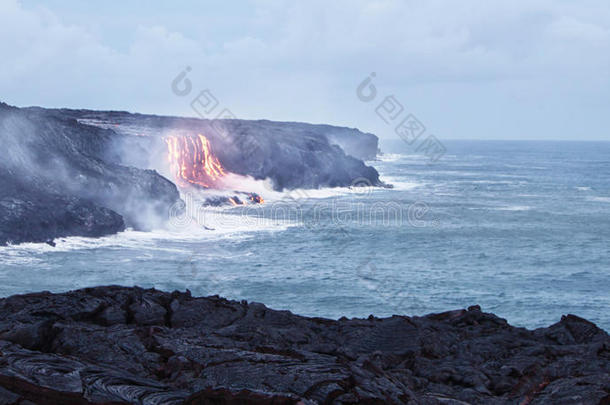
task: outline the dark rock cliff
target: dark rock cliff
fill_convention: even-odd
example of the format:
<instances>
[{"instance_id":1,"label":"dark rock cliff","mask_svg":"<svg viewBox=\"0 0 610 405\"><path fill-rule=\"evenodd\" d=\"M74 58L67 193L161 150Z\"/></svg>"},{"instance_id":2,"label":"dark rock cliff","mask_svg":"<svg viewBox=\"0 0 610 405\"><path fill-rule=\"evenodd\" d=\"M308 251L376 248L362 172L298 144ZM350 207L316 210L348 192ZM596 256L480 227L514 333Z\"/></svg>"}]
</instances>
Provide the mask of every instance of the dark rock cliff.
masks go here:
<instances>
[{"instance_id":1,"label":"dark rock cliff","mask_svg":"<svg viewBox=\"0 0 610 405\"><path fill-rule=\"evenodd\" d=\"M80 124L76 120L40 108L23 109L0 105L0 141L3 146L0 155L0 244L30 241L38 242L69 235L99 236L120 231L127 225L140 229L147 229L166 217L170 206L179 201L179 193L174 184L154 171L123 166L103 159L116 134L112 131Z\"/></svg>"},{"instance_id":2,"label":"dark rock cliff","mask_svg":"<svg viewBox=\"0 0 610 405\"><path fill-rule=\"evenodd\" d=\"M99 287L58 294L43 292L0 299L0 404L80 404L329 404L608 404L610 400L610 336L590 322L569 314L550 327L531 330L510 326L506 321L477 307L424 316L334 320L296 316L287 311L271 310L262 304L230 301L217 297L195 298L186 293L118 287Z\"/></svg>"},{"instance_id":3,"label":"dark rock cliff","mask_svg":"<svg viewBox=\"0 0 610 405\"><path fill-rule=\"evenodd\" d=\"M142 167L155 167L158 160L164 158L159 153L164 147L161 137L173 134L204 134L209 140L215 153L224 167L232 173L251 176L257 179L271 179L276 190L288 189L350 186L355 180L364 181L373 185L383 185L376 170L364 164L361 159L372 159L377 155L378 137L354 129L302 123L241 120L213 120L171 117L137 114L80 110L57 110L58 114L75 118L82 122L105 128L110 128L124 136L117 140L117 150L138 150L138 153L120 153L121 162Z\"/></svg>"},{"instance_id":4,"label":"dark rock cliff","mask_svg":"<svg viewBox=\"0 0 610 405\"><path fill-rule=\"evenodd\" d=\"M31 108L16 108L0 103L0 141L3 147L0 153L0 244L47 241L57 237L74 235L97 236L113 233L128 227L145 230L162 225L167 218L170 207L179 201L178 188L168 179L165 137L172 134L205 134L218 158L227 171L261 180L270 179L275 190L347 186L355 182L383 185L376 170L355 157L371 157L377 149L377 137L352 129L329 126L265 121L222 120L218 121L136 114L124 112Z\"/></svg>"}]
</instances>

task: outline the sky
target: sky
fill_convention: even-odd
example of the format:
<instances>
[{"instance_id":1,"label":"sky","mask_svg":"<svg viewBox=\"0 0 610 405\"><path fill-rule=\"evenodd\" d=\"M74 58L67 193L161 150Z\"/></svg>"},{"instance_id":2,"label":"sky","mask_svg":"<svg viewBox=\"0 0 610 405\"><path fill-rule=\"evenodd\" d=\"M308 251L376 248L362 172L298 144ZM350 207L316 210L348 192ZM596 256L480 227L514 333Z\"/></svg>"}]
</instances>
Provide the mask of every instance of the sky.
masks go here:
<instances>
[{"instance_id":1,"label":"sky","mask_svg":"<svg viewBox=\"0 0 610 405\"><path fill-rule=\"evenodd\" d=\"M439 139L511 139L610 140L610 1L595 1L505 0L418 1L406 0L309 0L305 1L239 0L228 2L193 0L174 1L124 0L117 2L62 0L0 0L0 100L12 105L123 110L164 115L223 117L323 123L357 128L385 139L396 138L395 128L409 113Z\"/></svg>"}]
</instances>

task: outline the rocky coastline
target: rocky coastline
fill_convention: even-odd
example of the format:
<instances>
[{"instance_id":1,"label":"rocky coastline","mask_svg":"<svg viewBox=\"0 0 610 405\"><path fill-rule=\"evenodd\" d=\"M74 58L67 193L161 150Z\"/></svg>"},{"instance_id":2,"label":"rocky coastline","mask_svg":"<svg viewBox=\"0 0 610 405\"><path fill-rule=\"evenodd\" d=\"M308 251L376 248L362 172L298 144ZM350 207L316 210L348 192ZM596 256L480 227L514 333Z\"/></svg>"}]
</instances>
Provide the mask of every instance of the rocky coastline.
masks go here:
<instances>
[{"instance_id":1,"label":"rocky coastline","mask_svg":"<svg viewBox=\"0 0 610 405\"><path fill-rule=\"evenodd\" d=\"M136 114L125 112L12 107L0 101L0 140L3 146L0 156L0 246L28 242L52 242L56 238L70 236L96 237L115 233L128 228L146 230L162 228L167 222L170 210L183 205L174 177L168 171L166 136L204 134L226 172L266 182L276 191L330 187L347 187L353 184L383 186L377 171L361 160L375 158L378 146L378 137L354 129L301 123L236 120L211 120ZM233 191L252 192L238 183ZM230 205L231 192L220 201Z\"/></svg>"},{"instance_id":2,"label":"rocky coastline","mask_svg":"<svg viewBox=\"0 0 610 405\"><path fill-rule=\"evenodd\" d=\"M591 322L570 314L549 327L532 330L511 326L503 319L476 306L424 316L395 316L388 318L346 319L335 320L297 316L287 311L272 310L260 303L230 301L217 296L197 298L186 292L164 292L151 289L104 286L56 294L41 292L0 299L0 404L325 404L606 404L610 403L610 336Z\"/></svg>"}]
</instances>

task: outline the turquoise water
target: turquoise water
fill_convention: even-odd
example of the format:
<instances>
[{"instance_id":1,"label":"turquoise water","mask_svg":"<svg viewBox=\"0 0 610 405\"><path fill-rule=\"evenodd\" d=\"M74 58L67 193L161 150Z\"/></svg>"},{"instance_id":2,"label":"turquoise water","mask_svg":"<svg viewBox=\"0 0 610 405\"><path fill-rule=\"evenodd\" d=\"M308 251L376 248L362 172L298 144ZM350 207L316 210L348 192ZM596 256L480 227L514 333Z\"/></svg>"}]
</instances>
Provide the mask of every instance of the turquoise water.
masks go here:
<instances>
[{"instance_id":1,"label":"turquoise water","mask_svg":"<svg viewBox=\"0 0 610 405\"><path fill-rule=\"evenodd\" d=\"M262 208L210 210L203 222L215 229L207 232L190 223L171 230L143 233L131 231L101 239L69 238L59 241L57 247L35 244L0 248L0 296L39 290L61 291L99 284L137 285L168 290L189 288L196 295L218 294L230 298L261 302L276 309L287 309L300 314L329 317L403 314L418 315L477 304L519 326L538 327L557 322L562 314L573 313L591 320L610 331L610 143L498 142L446 142L447 154L435 164L396 141L381 145L386 154L372 164L395 189L374 189L364 188L305 191L266 196L269 201Z\"/></svg>"}]
</instances>

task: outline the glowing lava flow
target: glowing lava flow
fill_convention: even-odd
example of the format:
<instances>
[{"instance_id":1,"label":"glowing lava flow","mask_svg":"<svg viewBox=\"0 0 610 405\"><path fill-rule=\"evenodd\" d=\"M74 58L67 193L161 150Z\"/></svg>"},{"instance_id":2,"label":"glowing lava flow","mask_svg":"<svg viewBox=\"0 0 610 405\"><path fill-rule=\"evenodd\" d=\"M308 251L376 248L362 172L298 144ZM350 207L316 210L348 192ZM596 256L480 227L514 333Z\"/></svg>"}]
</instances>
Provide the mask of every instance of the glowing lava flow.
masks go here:
<instances>
[{"instance_id":1,"label":"glowing lava flow","mask_svg":"<svg viewBox=\"0 0 610 405\"><path fill-rule=\"evenodd\" d=\"M168 155L171 171L175 178L178 184L182 187L189 185L196 185L207 188L212 187L216 181L226 174L217 158L213 155L209 141L205 136L199 134L196 136L170 136L165 139L168 147Z\"/></svg>"},{"instance_id":2,"label":"glowing lava flow","mask_svg":"<svg viewBox=\"0 0 610 405\"><path fill-rule=\"evenodd\" d=\"M237 199L233 197L229 198L228 197L228 201L232 204L230 205L236 206L241 205L245 205L244 203Z\"/></svg>"}]
</instances>

